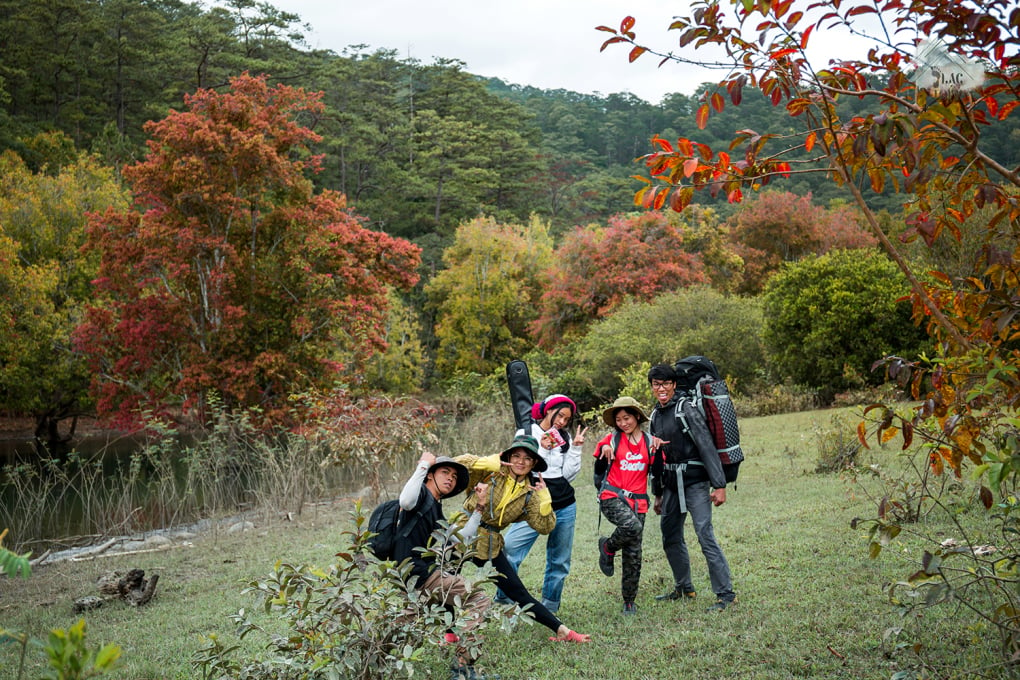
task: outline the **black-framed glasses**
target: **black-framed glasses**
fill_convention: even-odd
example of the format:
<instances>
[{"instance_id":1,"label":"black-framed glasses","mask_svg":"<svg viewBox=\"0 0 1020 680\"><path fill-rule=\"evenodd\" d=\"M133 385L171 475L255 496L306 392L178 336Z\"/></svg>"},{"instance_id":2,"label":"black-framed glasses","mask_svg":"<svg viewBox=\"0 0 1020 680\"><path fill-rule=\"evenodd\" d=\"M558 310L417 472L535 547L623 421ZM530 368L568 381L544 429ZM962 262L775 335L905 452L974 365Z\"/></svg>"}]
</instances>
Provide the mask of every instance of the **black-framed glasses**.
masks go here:
<instances>
[{"instance_id":1,"label":"black-framed glasses","mask_svg":"<svg viewBox=\"0 0 1020 680\"><path fill-rule=\"evenodd\" d=\"M651 380L651 388L654 390L665 388L675 385L674 381L663 381Z\"/></svg>"}]
</instances>

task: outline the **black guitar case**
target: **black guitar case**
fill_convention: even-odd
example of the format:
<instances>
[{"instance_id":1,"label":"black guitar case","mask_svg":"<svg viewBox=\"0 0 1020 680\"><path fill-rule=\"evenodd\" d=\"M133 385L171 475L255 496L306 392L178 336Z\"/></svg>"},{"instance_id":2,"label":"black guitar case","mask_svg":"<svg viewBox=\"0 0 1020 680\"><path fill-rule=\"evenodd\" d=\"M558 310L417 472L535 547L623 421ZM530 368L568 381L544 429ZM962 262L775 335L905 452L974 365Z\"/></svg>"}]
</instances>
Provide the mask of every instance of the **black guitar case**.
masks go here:
<instances>
[{"instance_id":1,"label":"black guitar case","mask_svg":"<svg viewBox=\"0 0 1020 680\"><path fill-rule=\"evenodd\" d=\"M506 374L512 409L514 414L516 429L519 430L523 429L525 433L530 435L531 431L532 418L531 411L533 403L533 397L530 376L526 363L521 360L513 360L506 365Z\"/></svg>"}]
</instances>

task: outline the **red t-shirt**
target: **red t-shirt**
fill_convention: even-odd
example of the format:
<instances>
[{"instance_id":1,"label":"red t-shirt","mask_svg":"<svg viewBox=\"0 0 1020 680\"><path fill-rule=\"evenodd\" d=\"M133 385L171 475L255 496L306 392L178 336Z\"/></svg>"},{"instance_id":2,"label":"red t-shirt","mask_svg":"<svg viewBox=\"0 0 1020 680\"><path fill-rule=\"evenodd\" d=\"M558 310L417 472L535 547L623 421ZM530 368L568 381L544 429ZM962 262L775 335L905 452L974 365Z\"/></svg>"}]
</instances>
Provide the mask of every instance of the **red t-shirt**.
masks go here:
<instances>
[{"instance_id":1,"label":"red t-shirt","mask_svg":"<svg viewBox=\"0 0 1020 680\"><path fill-rule=\"evenodd\" d=\"M647 494L647 483L651 462L651 456L642 435L637 444L631 444L626 435L622 435L606 479L608 485L636 494ZM648 509L648 499L625 499L638 513L646 513ZM597 443L594 454L597 458L603 445L612 446L613 433L611 433ZM599 500L616 497L612 491L607 490L600 493Z\"/></svg>"}]
</instances>

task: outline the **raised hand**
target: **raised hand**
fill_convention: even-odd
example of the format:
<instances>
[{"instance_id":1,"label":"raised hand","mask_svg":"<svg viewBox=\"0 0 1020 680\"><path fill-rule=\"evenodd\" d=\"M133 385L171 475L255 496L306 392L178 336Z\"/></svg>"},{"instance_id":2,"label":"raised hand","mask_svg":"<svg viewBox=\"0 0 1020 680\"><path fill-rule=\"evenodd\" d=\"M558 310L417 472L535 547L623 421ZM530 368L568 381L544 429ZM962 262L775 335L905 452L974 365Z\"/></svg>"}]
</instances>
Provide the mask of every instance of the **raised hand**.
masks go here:
<instances>
[{"instance_id":1,"label":"raised hand","mask_svg":"<svg viewBox=\"0 0 1020 680\"><path fill-rule=\"evenodd\" d=\"M605 444L600 448L599 457L605 459L611 464L614 458L614 454L611 445Z\"/></svg>"},{"instance_id":2,"label":"raised hand","mask_svg":"<svg viewBox=\"0 0 1020 680\"><path fill-rule=\"evenodd\" d=\"M478 482L474 487L474 491L477 503L477 507L481 508L487 505L490 486L490 484L482 482Z\"/></svg>"},{"instance_id":3,"label":"raised hand","mask_svg":"<svg viewBox=\"0 0 1020 680\"><path fill-rule=\"evenodd\" d=\"M578 446L583 445L585 438L585 434L588 428L582 428L579 424L572 439L572 443Z\"/></svg>"},{"instance_id":4,"label":"raised hand","mask_svg":"<svg viewBox=\"0 0 1020 680\"><path fill-rule=\"evenodd\" d=\"M537 473L538 479L536 483L531 486L531 489L537 491L548 488L541 474L542 473Z\"/></svg>"}]
</instances>

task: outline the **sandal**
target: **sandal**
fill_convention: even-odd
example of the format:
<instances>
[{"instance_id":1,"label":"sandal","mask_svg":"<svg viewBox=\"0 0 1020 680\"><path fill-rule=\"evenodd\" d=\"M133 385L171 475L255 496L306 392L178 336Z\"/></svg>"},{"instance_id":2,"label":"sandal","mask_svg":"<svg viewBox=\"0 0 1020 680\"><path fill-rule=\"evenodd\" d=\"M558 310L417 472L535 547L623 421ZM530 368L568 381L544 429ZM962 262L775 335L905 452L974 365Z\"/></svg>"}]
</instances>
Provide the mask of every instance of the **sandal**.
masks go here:
<instances>
[{"instance_id":1,"label":"sandal","mask_svg":"<svg viewBox=\"0 0 1020 680\"><path fill-rule=\"evenodd\" d=\"M590 635L577 633L576 631L568 630L567 635L563 637L554 636L549 638L550 641L566 642L585 643L590 641Z\"/></svg>"}]
</instances>

